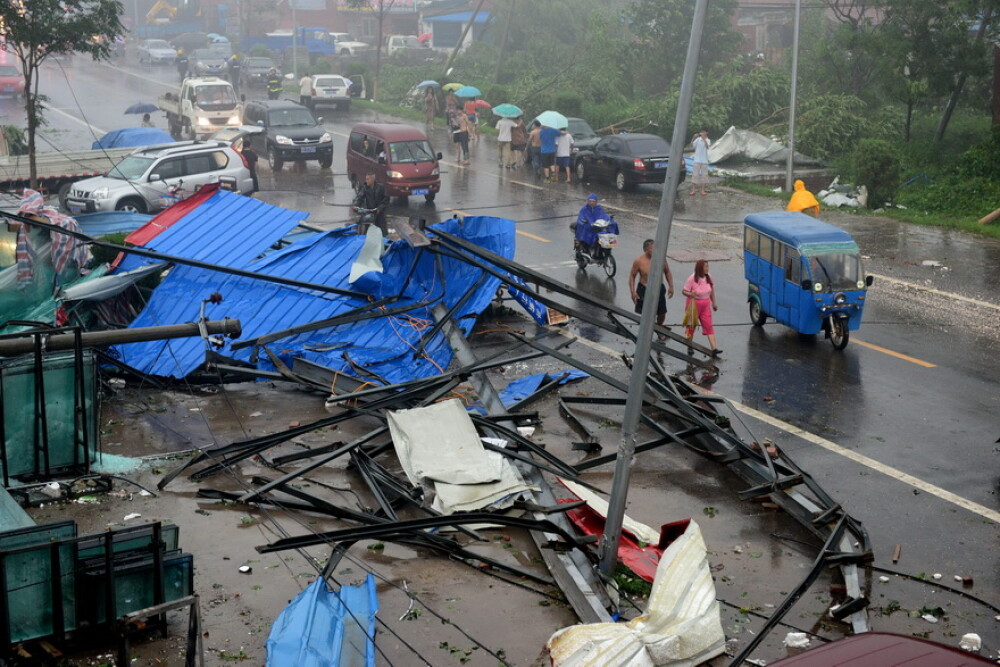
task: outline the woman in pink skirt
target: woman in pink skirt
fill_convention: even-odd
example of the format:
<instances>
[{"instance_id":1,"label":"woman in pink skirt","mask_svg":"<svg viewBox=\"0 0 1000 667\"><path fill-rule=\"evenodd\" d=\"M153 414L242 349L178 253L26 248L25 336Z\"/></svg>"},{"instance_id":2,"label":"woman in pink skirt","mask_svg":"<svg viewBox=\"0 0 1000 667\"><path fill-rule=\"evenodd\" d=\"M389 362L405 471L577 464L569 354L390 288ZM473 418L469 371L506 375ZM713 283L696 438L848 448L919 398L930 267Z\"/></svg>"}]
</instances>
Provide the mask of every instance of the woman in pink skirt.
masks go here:
<instances>
[{"instance_id":1,"label":"woman in pink skirt","mask_svg":"<svg viewBox=\"0 0 1000 667\"><path fill-rule=\"evenodd\" d=\"M717 348L712 319L712 312L718 310L712 277L708 272L708 260L700 259L696 261L694 273L688 278L683 287L682 294L688 298L686 309L690 307L693 300L703 332L707 337L712 348L712 356L719 356L723 350ZM687 327L685 334L688 339L692 339L695 328L693 324Z\"/></svg>"}]
</instances>

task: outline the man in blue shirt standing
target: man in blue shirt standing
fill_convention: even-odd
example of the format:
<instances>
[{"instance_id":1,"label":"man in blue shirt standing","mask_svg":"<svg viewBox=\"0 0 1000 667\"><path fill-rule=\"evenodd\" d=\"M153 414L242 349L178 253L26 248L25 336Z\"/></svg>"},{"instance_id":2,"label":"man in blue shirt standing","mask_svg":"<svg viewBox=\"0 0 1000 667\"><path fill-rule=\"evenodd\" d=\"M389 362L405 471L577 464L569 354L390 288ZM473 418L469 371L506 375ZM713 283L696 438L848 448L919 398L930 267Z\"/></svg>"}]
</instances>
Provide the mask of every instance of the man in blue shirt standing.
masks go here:
<instances>
[{"instance_id":1,"label":"man in blue shirt standing","mask_svg":"<svg viewBox=\"0 0 1000 667\"><path fill-rule=\"evenodd\" d=\"M553 182L557 177L558 171L555 166L556 146L556 140L565 130L556 129L546 126L542 126L540 133L541 144L540 149L541 163L545 179L545 182Z\"/></svg>"}]
</instances>

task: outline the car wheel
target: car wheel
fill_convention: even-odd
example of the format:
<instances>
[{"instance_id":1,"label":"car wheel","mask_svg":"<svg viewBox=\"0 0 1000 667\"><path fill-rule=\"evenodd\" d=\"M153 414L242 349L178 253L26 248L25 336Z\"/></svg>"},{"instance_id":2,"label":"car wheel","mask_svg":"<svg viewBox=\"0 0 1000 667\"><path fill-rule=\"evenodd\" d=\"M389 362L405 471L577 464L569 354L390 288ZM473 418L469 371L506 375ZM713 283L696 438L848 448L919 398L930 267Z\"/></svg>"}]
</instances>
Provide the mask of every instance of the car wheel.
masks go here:
<instances>
[{"instance_id":1,"label":"car wheel","mask_svg":"<svg viewBox=\"0 0 1000 667\"><path fill-rule=\"evenodd\" d=\"M582 159L578 159L576 165L576 175L578 182L582 182L586 180L587 174L585 163Z\"/></svg>"},{"instance_id":2,"label":"car wheel","mask_svg":"<svg viewBox=\"0 0 1000 667\"><path fill-rule=\"evenodd\" d=\"M273 148L268 148L268 161L272 171L276 172L281 170L283 165L282 159L278 156L277 151Z\"/></svg>"},{"instance_id":3,"label":"car wheel","mask_svg":"<svg viewBox=\"0 0 1000 667\"><path fill-rule=\"evenodd\" d=\"M398 196L397 200L400 205L405 205L407 204L409 199L407 195L402 195Z\"/></svg>"},{"instance_id":4,"label":"car wheel","mask_svg":"<svg viewBox=\"0 0 1000 667\"><path fill-rule=\"evenodd\" d=\"M345 48L340 51L340 55L343 56L347 56L351 55L350 50L346 48Z\"/></svg>"},{"instance_id":5,"label":"car wheel","mask_svg":"<svg viewBox=\"0 0 1000 667\"><path fill-rule=\"evenodd\" d=\"M330 157L320 158L319 163L320 167L324 169L329 169L332 165L333 158L332 155Z\"/></svg>"},{"instance_id":6,"label":"car wheel","mask_svg":"<svg viewBox=\"0 0 1000 667\"><path fill-rule=\"evenodd\" d=\"M349 100L338 105L339 109L346 112L350 110L350 108L351 104Z\"/></svg>"},{"instance_id":7,"label":"car wheel","mask_svg":"<svg viewBox=\"0 0 1000 667\"><path fill-rule=\"evenodd\" d=\"M432 193L425 195L425 201L429 203L435 202L434 201L436 196L436 193Z\"/></svg>"},{"instance_id":8,"label":"car wheel","mask_svg":"<svg viewBox=\"0 0 1000 667\"><path fill-rule=\"evenodd\" d=\"M116 204L115 209L117 211L125 211L139 213L147 213L147 207L145 201L137 197L129 197L121 200Z\"/></svg>"},{"instance_id":9,"label":"car wheel","mask_svg":"<svg viewBox=\"0 0 1000 667\"><path fill-rule=\"evenodd\" d=\"M58 193L58 200L60 205L64 211L68 211L67 204L66 200L70 193L71 192L73 183L65 183L60 186Z\"/></svg>"},{"instance_id":10,"label":"car wheel","mask_svg":"<svg viewBox=\"0 0 1000 667\"><path fill-rule=\"evenodd\" d=\"M615 175L615 186L617 190L622 192L626 191L630 189L630 185L624 172L618 170Z\"/></svg>"},{"instance_id":11,"label":"car wheel","mask_svg":"<svg viewBox=\"0 0 1000 667\"><path fill-rule=\"evenodd\" d=\"M759 299L751 297L749 305L749 313L752 324L756 327L762 327L765 323L768 317L761 307Z\"/></svg>"}]
</instances>

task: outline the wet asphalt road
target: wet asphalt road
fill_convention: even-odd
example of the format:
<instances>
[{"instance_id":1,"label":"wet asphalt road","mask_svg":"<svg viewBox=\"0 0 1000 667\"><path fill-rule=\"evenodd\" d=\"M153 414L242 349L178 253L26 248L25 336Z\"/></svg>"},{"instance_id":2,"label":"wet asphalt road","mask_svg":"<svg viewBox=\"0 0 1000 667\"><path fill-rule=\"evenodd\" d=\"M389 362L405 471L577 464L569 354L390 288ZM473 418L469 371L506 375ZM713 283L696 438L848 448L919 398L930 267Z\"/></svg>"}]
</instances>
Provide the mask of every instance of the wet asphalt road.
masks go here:
<instances>
[{"instance_id":1,"label":"wet asphalt road","mask_svg":"<svg viewBox=\"0 0 1000 667\"><path fill-rule=\"evenodd\" d=\"M914 573L970 574L976 578L974 594L1000 606L1000 504L998 498L1000 416L1000 290L995 283L1000 267L1000 243L957 233L838 213L823 216L854 233L876 278L862 326L842 353L821 338L805 339L773 322L758 330L749 325L739 239L741 218L749 212L780 208L779 200L766 200L715 186L708 196L689 197L683 187L670 241L670 256L685 250L713 252L712 272L719 287L718 338L724 353L718 377L704 384L735 402L755 438L771 437L867 527L873 539L877 563L892 567L889 557L897 543L904 551L898 569ZM456 166L444 130L429 133L436 149L445 153L441 193L433 206L415 198L390 208L390 216L423 217L430 223L458 213L507 217L519 222L517 260L592 295L629 308L628 269L644 238L653 236L661 188L643 185L637 193L619 194L605 185L541 184L525 171L508 172L497 169L495 143L489 137L473 145L471 166ZM89 148L87 121L105 131L139 123L120 111L134 102L149 101L177 84L174 69L95 64L79 59L44 71L43 92L51 97L50 125L44 133L50 143L64 151ZM343 171L346 135L355 121L391 118L358 109L346 113L323 110L324 124L336 135L334 168L323 172L314 164L273 174L262 161L260 199L310 213L310 223L329 228L348 223L352 192ZM619 275L609 280L595 267L580 273L572 262L569 224L590 191L597 192L620 222ZM679 323L683 305L680 288L694 264L673 260L676 296L671 300L667 323ZM626 346L588 327L571 322L568 329L618 353ZM18 114L15 102L0 99L0 112L8 123ZM684 374L684 363L668 360L668 368ZM941 267L923 266L925 259L940 263Z\"/></svg>"}]
</instances>

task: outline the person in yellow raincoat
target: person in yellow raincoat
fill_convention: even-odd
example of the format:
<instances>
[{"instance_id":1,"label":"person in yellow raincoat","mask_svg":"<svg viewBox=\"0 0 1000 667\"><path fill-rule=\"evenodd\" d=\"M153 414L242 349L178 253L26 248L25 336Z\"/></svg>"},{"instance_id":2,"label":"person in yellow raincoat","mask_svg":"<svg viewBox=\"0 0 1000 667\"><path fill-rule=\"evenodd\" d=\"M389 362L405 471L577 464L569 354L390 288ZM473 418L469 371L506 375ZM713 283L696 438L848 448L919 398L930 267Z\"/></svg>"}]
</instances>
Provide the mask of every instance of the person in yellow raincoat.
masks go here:
<instances>
[{"instance_id":1,"label":"person in yellow raincoat","mask_svg":"<svg viewBox=\"0 0 1000 667\"><path fill-rule=\"evenodd\" d=\"M786 208L789 211L797 211L805 213L814 217L818 216L820 209L819 203L813 194L805 188L805 183L801 180L796 180L793 187L794 191L792 196Z\"/></svg>"}]
</instances>

